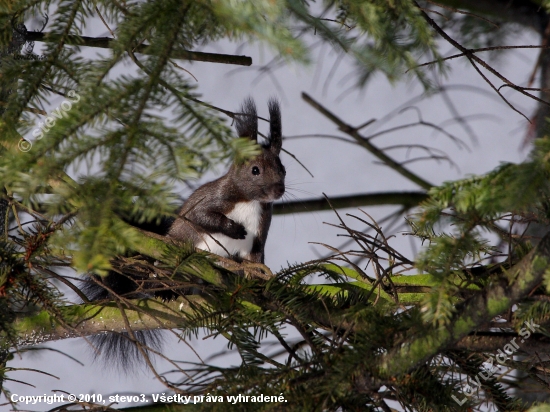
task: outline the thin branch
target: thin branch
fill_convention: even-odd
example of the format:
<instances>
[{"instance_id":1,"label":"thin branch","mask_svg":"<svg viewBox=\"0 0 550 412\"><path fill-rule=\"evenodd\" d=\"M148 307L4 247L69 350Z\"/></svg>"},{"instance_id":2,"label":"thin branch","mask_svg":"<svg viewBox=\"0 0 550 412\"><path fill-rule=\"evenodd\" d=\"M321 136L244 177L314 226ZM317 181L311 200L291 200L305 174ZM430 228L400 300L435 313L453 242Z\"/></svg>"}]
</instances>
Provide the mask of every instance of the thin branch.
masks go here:
<instances>
[{"instance_id":1,"label":"thin branch","mask_svg":"<svg viewBox=\"0 0 550 412\"><path fill-rule=\"evenodd\" d=\"M496 46L488 47L473 49L468 49L464 52L456 54L446 57L424 63L407 70L407 72L418 68L432 65L460 57L463 57L473 53L477 53L481 52L501 50L518 49L546 49L550 48L550 46L544 45L522 45L518 46Z\"/></svg>"},{"instance_id":2,"label":"thin branch","mask_svg":"<svg viewBox=\"0 0 550 412\"><path fill-rule=\"evenodd\" d=\"M95 6L95 10L100 18L105 27L107 28L113 38L115 38L115 35L113 31L109 26L102 15L97 6Z\"/></svg>"},{"instance_id":3,"label":"thin branch","mask_svg":"<svg viewBox=\"0 0 550 412\"><path fill-rule=\"evenodd\" d=\"M183 50L177 50L172 52L169 58L177 59L181 59L205 62L228 64L247 66L252 65L252 58L247 56L240 56L223 54L211 53ZM109 37L94 37L71 35L67 35L65 43L69 45L103 48L109 49L113 47L113 43L117 40ZM26 35L26 41L51 42L57 42L59 37L56 33L28 31ZM151 55L154 54L147 44L140 44L133 51L138 53Z\"/></svg>"},{"instance_id":4,"label":"thin branch","mask_svg":"<svg viewBox=\"0 0 550 412\"><path fill-rule=\"evenodd\" d=\"M347 196L331 197L330 201L334 209L351 208L355 208L363 206L386 205L402 205L411 208L416 206L429 197L425 192L416 191L418 192L387 192L351 195ZM316 199L310 199L274 204L273 211L273 215L278 215L294 213L309 213L313 211L319 211L332 210L325 198L320 198Z\"/></svg>"},{"instance_id":5,"label":"thin branch","mask_svg":"<svg viewBox=\"0 0 550 412\"><path fill-rule=\"evenodd\" d=\"M542 61L543 54L545 49L541 49L539 53L538 54L537 59L534 65L533 70L531 74L527 83L528 87L531 87L535 79L536 74ZM550 24L547 23L542 38L541 46L547 46L548 44L548 40L550 36Z\"/></svg>"},{"instance_id":6,"label":"thin branch","mask_svg":"<svg viewBox=\"0 0 550 412\"><path fill-rule=\"evenodd\" d=\"M313 179L314 177L314 176L304 164L293 154L287 150L283 148L281 148L282 151L287 154L295 160Z\"/></svg>"},{"instance_id":7,"label":"thin branch","mask_svg":"<svg viewBox=\"0 0 550 412\"><path fill-rule=\"evenodd\" d=\"M505 77L470 50L466 48L452 38L431 18L423 11L419 10L421 14L431 27L448 42L462 52L470 61L475 69L481 76L514 111L523 116L526 120L530 122L529 118L519 111L510 103L504 97L479 69L475 63L477 63L515 90L524 95L540 103L550 106L550 103L532 94L527 92L521 87L510 81ZM420 7L416 1L414 3L420 10ZM535 46L539 48L543 46Z\"/></svg>"},{"instance_id":8,"label":"thin branch","mask_svg":"<svg viewBox=\"0 0 550 412\"><path fill-rule=\"evenodd\" d=\"M372 144L356 130L358 129L347 124L323 106L308 95L307 93L303 92L301 97L309 104L330 120L337 124L340 130L355 139L361 146L365 148L387 165L399 173L420 186L426 190L430 189L433 185L407 169L402 166L379 149Z\"/></svg>"}]
</instances>

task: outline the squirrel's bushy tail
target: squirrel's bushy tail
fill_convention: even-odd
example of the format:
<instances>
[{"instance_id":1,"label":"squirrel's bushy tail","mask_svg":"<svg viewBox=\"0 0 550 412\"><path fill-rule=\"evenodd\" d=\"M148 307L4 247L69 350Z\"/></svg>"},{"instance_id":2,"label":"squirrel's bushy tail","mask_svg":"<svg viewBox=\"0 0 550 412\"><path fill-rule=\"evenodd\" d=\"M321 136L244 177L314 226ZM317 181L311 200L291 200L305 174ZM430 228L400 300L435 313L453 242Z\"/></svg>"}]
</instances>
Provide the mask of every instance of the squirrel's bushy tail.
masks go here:
<instances>
[{"instance_id":1,"label":"squirrel's bushy tail","mask_svg":"<svg viewBox=\"0 0 550 412\"><path fill-rule=\"evenodd\" d=\"M114 367L126 372L132 371L138 366L142 366L144 362L143 352L148 356L161 351L164 339L162 330L132 331L133 339L128 332L119 333L106 331L88 338L93 347L95 359L110 367ZM81 290L89 301L95 302L113 299L115 294L129 298L140 298L153 297L154 294L145 292L138 282L140 277L121 274L111 270L105 277L91 275L81 282ZM159 223L153 222L138 223L133 221L126 222L138 228L161 235L165 235L173 219L163 218ZM167 292L157 294L165 299L174 297Z\"/></svg>"},{"instance_id":2,"label":"squirrel's bushy tail","mask_svg":"<svg viewBox=\"0 0 550 412\"><path fill-rule=\"evenodd\" d=\"M105 366L119 369L125 372L129 372L144 364L144 354L150 359L154 358L154 353L162 350L164 338L162 330L146 330L142 331L132 331L131 335L127 332L116 332L106 331L88 338L93 348L95 360L99 361ZM84 280L81 289L90 301L100 301L112 298L110 290L119 295L128 296L132 298L145 297L145 294L130 296L136 287L134 281L123 275L114 272L110 272L105 278L101 279L97 276ZM103 287L103 283L107 288Z\"/></svg>"},{"instance_id":3,"label":"squirrel's bushy tail","mask_svg":"<svg viewBox=\"0 0 550 412\"><path fill-rule=\"evenodd\" d=\"M133 332L134 339L131 338L127 332L119 333L111 332L107 332L90 337L91 344L93 345L94 351L97 351L96 360L100 360L106 366L112 367L125 372L129 372L144 364L144 353L149 359L153 358L155 353L162 350L164 340L162 330L146 330Z\"/></svg>"}]
</instances>

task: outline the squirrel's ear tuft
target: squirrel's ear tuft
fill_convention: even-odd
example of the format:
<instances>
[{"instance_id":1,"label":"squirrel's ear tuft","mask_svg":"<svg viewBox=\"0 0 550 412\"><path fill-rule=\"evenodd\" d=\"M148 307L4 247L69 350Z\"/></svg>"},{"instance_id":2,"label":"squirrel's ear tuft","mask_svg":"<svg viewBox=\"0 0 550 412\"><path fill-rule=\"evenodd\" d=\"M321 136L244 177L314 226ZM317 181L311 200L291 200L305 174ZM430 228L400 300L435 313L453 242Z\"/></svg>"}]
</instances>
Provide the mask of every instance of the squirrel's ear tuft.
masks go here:
<instances>
[{"instance_id":1,"label":"squirrel's ear tuft","mask_svg":"<svg viewBox=\"0 0 550 412\"><path fill-rule=\"evenodd\" d=\"M235 120L237 132L239 137L247 137L252 140L257 141L258 128L258 122L256 106L252 98L248 97L241 106L240 113L235 115Z\"/></svg>"},{"instance_id":2,"label":"squirrel's ear tuft","mask_svg":"<svg viewBox=\"0 0 550 412\"><path fill-rule=\"evenodd\" d=\"M279 102L275 98L271 98L268 103L268 106L270 118L270 131L269 142L270 150L278 155L280 153L282 146L282 134L281 115Z\"/></svg>"}]
</instances>

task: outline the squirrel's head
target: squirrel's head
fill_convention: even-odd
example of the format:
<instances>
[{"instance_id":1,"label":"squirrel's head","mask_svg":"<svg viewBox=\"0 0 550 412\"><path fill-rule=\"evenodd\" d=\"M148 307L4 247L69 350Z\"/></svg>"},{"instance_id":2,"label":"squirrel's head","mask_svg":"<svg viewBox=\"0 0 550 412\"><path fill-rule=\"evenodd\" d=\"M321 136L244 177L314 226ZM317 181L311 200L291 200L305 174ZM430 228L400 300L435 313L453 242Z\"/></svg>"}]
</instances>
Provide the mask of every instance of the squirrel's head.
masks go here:
<instances>
[{"instance_id":1,"label":"squirrel's head","mask_svg":"<svg viewBox=\"0 0 550 412\"><path fill-rule=\"evenodd\" d=\"M278 199L285 193L285 179L286 171L280 160L279 156L282 146L282 138L281 117L279 103L274 99L270 99L268 105L270 120L270 134L266 143L262 144L262 153L241 165L234 165L230 173L240 193L245 196L247 200L257 200L263 202L272 202ZM235 116L236 127L239 137L247 137L257 142L258 128L258 120L255 102L249 98L244 101L239 114Z\"/></svg>"}]
</instances>

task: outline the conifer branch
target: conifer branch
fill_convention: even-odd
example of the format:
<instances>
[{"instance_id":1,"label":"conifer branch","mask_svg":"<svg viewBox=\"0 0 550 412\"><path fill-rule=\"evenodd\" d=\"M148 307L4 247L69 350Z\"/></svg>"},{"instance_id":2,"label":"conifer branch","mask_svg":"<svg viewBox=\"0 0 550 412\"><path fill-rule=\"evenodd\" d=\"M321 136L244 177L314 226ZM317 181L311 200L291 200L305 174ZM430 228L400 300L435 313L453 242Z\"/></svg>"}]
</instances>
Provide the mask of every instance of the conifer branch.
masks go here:
<instances>
[{"instance_id":1,"label":"conifer branch","mask_svg":"<svg viewBox=\"0 0 550 412\"><path fill-rule=\"evenodd\" d=\"M73 330L68 330L56 317L46 310L34 315L18 319L13 324L19 338L16 342L18 346L39 344L50 341L92 335L108 331L113 332L123 332L127 329L123 316L115 302L104 303L73 305L60 308L60 312L63 316L64 322L73 326ZM183 327L185 320L185 314L193 313L193 306L206 304L205 300L198 296L193 295L176 301L164 302L154 299L145 299L132 302L134 306L125 308L124 312L134 331L157 329L161 328L168 329Z\"/></svg>"},{"instance_id":2,"label":"conifer branch","mask_svg":"<svg viewBox=\"0 0 550 412\"><path fill-rule=\"evenodd\" d=\"M252 65L252 58L248 56L243 56L223 54L181 50L176 50L171 53L170 58L216 63L248 66ZM65 39L66 44L78 46L81 46L110 49L116 40L109 37L94 37L71 35L67 35ZM55 33L28 31L26 41L51 42L57 42L60 36ZM144 54L154 54L146 43L136 46L133 52Z\"/></svg>"},{"instance_id":3,"label":"conifer branch","mask_svg":"<svg viewBox=\"0 0 550 412\"><path fill-rule=\"evenodd\" d=\"M512 339L516 338L521 339L519 334L512 332L485 332L476 331L475 334L470 335L463 338L451 345L452 349L479 352L492 352L509 344ZM534 333L518 347L518 351L528 354L543 353L547 352L550 339L542 334Z\"/></svg>"},{"instance_id":4,"label":"conifer branch","mask_svg":"<svg viewBox=\"0 0 550 412\"><path fill-rule=\"evenodd\" d=\"M4 246L0 250L0 350L0 369L9 372L16 369L4 363L14 347L111 331L129 337L147 360L154 353L175 365L176 378L153 373L169 388L195 394L245 394L251 391L284 393L287 409L360 410L366 409L390 411L387 401L398 401L406 410L439 410L453 404L449 394L479 372L484 352L493 352L517 335L511 331L527 317L547 326L550 299L540 283L550 263L550 239L545 239L530 255L522 242L526 237L498 226L504 221L511 224L545 220L549 195L547 172L550 142L540 138L532 159L523 164L503 167L484 177L464 180L436 188L389 154L405 145L376 146L374 138L418 126L430 127L457 141L439 125L420 120L368 134L361 126L350 125L305 94L304 98L345 133L337 138L363 147L388 166L420 186L419 191L371 193L275 204L275 214L332 209L340 220L336 227L347 242L338 248L326 245L331 257L289 266L274 274L264 265L233 261L127 225L121 221L151 222L163 215L173 216L174 195L164 184L164 177L179 180L203 171L210 161L227 155L232 134L213 109L233 118L234 113L203 103L172 60L179 59L250 65L251 58L181 50L236 34L274 46L281 54L306 62L309 48L294 28L300 21L302 33L313 31L360 60L361 82L377 69L396 80L408 68L426 82L416 57L434 54L428 60L439 63L437 32L458 48L457 55L466 57L498 95L503 87L492 83L486 71L530 98L535 88L515 85L479 59L479 53L499 47L467 48L450 37L412 1L376 8L365 16L360 2L348 2L350 7L328 8L318 17L305 2L243 2L230 6L173 0L161 2L105 5L105 17L95 8L112 37L74 36L87 23L92 8L81 2L58 2L50 33L25 32L23 23L38 9L15 4L17 18L12 18L12 9L3 10L5 37L13 30L13 41L6 48L2 71L5 96L0 99L6 140L20 137L11 131L25 110L37 113L54 88L64 91L79 89L82 98L26 156L0 156L4 185L10 190L0 197L0 229ZM240 365L179 365L153 346L146 349L132 332L167 328L185 339L200 330L227 339L243 360ZM409 258L394 248L379 224L362 210L362 216L349 215L361 228L350 227L336 209L394 203L398 219L406 209L422 204L422 214L411 222L412 236L431 245L424 252ZM528 0L482 0L477 3L518 11L525 6L533 24L547 25L547 12ZM114 300L90 303L80 288L82 277L63 276L55 270L71 266L79 273L96 273L86 281L101 283L101 296L110 295ZM484 382L482 395L501 410L518 410L506 399L508 386ZM58 179L59 170L70 170L88 159L99 159L106 174L77 173L76 182ZM126 293L98 277L110 269L131 281L136 288ZM547 360L533 367L534 358L505 365L536 377L546 372ZM112 69L126 59L126 53L138 64L138 76L112 76ZM507 252L471 232L479 228L497 232L510 246ZM545 346L549 339L536 333L519 349L531 355ZM87 59L75 46L110 48L108 59ZM43 59L22 49L26 41L46 41ZM517 302L523 305L506 324L489 323ZM72 289L86 304L69 306L59 282ZM135 296L157 295L180 296L167 304L155 299L134 300ZM460 234L437 231L443 214ZM439 160L441 154L424 145L407 145ZM487 264L486 255L509 258L501 264ZM52 191L40 215L34 206ZM449 106L454 117L473 136L456 110ZM175 117L155 116L172 110ZM511 260L523 262L509 270ZM137 52L150 55L140 62ZM117 31L111 30L106 22L117 24ZM416 268L422 275L407 275Z\"/></svg>"},{"instance_id":5,"label":"conifer branch","mask_svg":"<svg viewBox=\"0 0 550 412\"><path fill-rule=\"evenodd\" d=\"M541 283L545 274L550 267L550 233L541 240L538 246L516 265L506 273L506 277L491 283L480 293L475 295L457 307L457 311L449 323L443 327L429 329L420 336L399 343L398 347L390 351L382 357L379 366L381 374L388 377L406 373L429 359L441 351L462 339L480 325L505 312L515 303L528 294Z\"/></svg>"}]
</instances>

